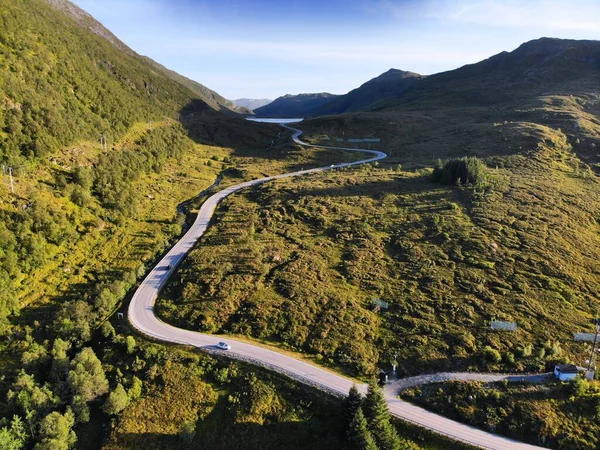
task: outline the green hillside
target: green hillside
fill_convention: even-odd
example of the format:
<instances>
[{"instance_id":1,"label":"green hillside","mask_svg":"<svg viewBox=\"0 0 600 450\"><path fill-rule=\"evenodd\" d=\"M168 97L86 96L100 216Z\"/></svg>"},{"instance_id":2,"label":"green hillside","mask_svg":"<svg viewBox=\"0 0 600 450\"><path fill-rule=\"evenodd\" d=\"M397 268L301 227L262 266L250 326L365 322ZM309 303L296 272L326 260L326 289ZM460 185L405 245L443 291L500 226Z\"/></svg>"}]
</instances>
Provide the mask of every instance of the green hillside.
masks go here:
<instances>
[{"instance_id":1,"label":"green hillside","mask_svg":"<svg viewBox=\"0 0 600 450\"><path fill-rule=\"evenodd\" d=\"M571 340L572 332L590 330L600 291L600 184L598 180L600 133L599 42L543 39L462 69L428 77L377 103L377 110L319 118L302 124L310 141L329 143L343 137L378 137L391 157L378 164L269 183L227 199L217 211L214 223L156 306L163 319L191 329L235 334L269 343L357 377L368 377L398 359L400 375L447 369L539 371L558 361L582 362L589 348ZM359 156L295 146L280 128L235 118L225 98L136 54L93 18L66 0L0 0L0 177L0 449L240 448L240 441L253 448L340 448L344 431L338 402L283 378L176 346L148 343L118 317L137 282L189 225L217 177L225 187L243 180L337 162ZM448 442L429 439L404 424L403 434L422 444L404 441L407 448L447 449ZM490 332L490 319L517 321L516 333Z\"/></svg>"},{"instance_id":2,"label":"green hillside","mask_svg":"<svg viewBox=\"0 0 600 450\"><path fill-rule=\"evenodd\" d=\"M315 149L307 152L290 145L289 135L276 126L251 123L217 113L188 88L160 73L75 5L61 0L41 1L0 2L0 100L2 182L0 186L0 449L136 448L238 448L241 440L267 448L340 447L339 404L284 379L254 372L246 366L219 362L213 358L146 342L113 314L123 307L127 295L157 258L189 225L208 188L220 177L222 187L248 179L338 161L331 152ZM12 167L14 193L11 188L6 166ZM226 441L219 436L226 429Z\"/></svg>"},{"instance_id":3,"label":"green hillside","mask_svg":"<svg viewBox=\"0 0 600 450\"><path fill-rule=\"evenodd\" d=\"M101 134L108 134L109 141L114 142L136 122L177 117L178 110L195 97L189 90L163 75L148 70L148 65L138 57L119 50L103 37L90 33L63 13L53 9L44 1L27 0L23 3L4 0L1 5L3 28L0 44L1 89L0 129L1 160L14 165L22 164L26 157L45 157L62 147L86 139L98 141Z\"/></svg>"}]
</instances>

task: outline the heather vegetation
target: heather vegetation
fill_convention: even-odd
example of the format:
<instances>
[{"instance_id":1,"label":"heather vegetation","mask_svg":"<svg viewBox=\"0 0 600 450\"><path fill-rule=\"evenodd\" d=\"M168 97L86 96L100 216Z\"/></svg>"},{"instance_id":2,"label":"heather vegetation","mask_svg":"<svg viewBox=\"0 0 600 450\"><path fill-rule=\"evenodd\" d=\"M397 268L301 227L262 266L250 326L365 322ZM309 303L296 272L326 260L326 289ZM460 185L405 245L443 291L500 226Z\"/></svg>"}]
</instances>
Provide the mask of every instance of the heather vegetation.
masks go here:
<instances>
[{"instance_id":1,"label":"heather vegetation","mask_svg":"<svg viewBox=\"0 0 600 450\"><path fill-rule=\"evenodd\" d=\"M389 366L396 353L401 375L440 370L543 371L555 361L581 361L587 347L572 341L572 332L589 329L594 310L592 300L598 293L597 256L591 256L597 246L598 182L592 177L581 178L575 169L573 152L560 140L533 149L530 154L488 159L489 170L482 168L494 189L482 190L454 184L446 186L431 181L431 170L398 170L397 165L342 170L301 179L278 181L227 199L216 216L214 227L205 235L158 306L159 315L174 324L196 330L249 335L309 355L320 363L337 365L356 375L374 373L376 366ZM518 322L517 332L490 331L491 319ZM390 306L382 310L374 302L378 298Z\"/></svg>"},{"instance_id":2,"label":"heather vegetation","mask_svg":"<svg viewBox=\"0 0 600 450\"><path fill-rule=\"evenodd\" d=\"M202 101L203 87L158 67L99 32L92 19L81 14L79 21L39 0L0 1L0 162L3 166L0 203L0 449L131 448L239 448L242 439L250 448L421 448L398 435L378 389L372 385L365 400L353 393L343 409L338 401L265 372L173 347L149 343L113 315L154 261L186 229L215 179L224 187L247 179L355 159L361 155L295 147L283 130L223 117ZM588 330L600 289L598 275L600 188L597 180L598 96L582 92L587 71L577 54L568 53L579 74L568 83L576 97L555 90L556 81L543 79L552 89L489 115L478 108L504 97L491 89L471 105L473 82L462 92L452 75L416 80L407 106L382 105L382 114L333 117L304 125L312 140L329 143L336 135L380 136L392 156L383 163L269 183L227 199L216 213L215 222L166 291L157 308L164 320L194 330L241 335L273 345L358 377L366 377L397 360L400 375L438 370L541 371L558 362L581 360L588 347L571 341L572 331ZM597 431L582 412L597 407L597 386L580 382L567 388L551 385L534 413L522 407L516 391L490 395L477 392L473 396L488 416L480 417L462 403L460 387L445 408L462 419L514 435L512 416L531 422L537 441L573 447L597 443ZM517 321L515 333L489 331L490 319ZM559 423L575 431L567 440L552 422L554 407L565 408ZM441 96L431 96L437 80L445 87ZM438 108L437 98L444 98L454 109ZM480 86L505 85L486 77ZM430 438L424 448L445 448ZM418 93L431 110L414 103ZM6 170L10 165L14 179L14 194ZM445 394L431 397L439 407ZM469 78L482 75L468 67Z\"/></svg>"},{"instance_id":3,"label":"heather vegetation","mask_svg":"<svg viewBox=\"0 0 600 450\"><path fill-rule=\"evenodd\" d=\"M457 420L543 447L573 450L591 450L597 448L600 441L600 429L598 425L598 415L600 411L600 387L597 381L589 381L579 378L574 381L563 383L556 381L541 385L513 384L501 383L485 384L477 382L453 382L432 384L404 392L403 397L434 411L448 416Z\"/></svg>"}]
</instances>

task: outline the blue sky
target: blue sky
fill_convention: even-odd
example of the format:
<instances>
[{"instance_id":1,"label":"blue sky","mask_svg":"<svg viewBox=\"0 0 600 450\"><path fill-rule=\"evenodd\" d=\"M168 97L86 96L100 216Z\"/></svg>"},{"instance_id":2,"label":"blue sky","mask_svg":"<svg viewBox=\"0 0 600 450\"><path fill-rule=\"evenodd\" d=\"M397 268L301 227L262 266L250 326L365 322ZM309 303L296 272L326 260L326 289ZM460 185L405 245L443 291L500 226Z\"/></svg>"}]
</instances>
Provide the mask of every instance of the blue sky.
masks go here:
<instances>
[{"instance_id":1,"label":"blue sky","mask_svg":"<svg viewBox=\"0 0 600 450\"><path fill-rule=\"evenodd\" d=\"M600 0L270 0L74 0L138 53L148 56L170 68L211 88L228 98L272 98L289 93L316 92L344 93L391 68L431 74L479 61L504 50L511 51L523 42L544 36L579 39L600 39Z\"/></svg>"}]
</instances>

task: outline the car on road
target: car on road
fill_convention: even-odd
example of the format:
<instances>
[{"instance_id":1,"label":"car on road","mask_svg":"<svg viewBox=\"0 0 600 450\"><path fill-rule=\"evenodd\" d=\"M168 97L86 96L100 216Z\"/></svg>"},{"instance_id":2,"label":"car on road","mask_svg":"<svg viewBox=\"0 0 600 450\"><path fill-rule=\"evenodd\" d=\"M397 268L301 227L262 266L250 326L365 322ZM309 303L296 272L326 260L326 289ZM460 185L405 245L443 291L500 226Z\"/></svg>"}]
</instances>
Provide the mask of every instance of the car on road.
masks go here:
<instances>
[{"instance_id":1,"label":"car on road","mask_svg":"<svg viewBox=\"0 0 600 450\"><path fill-rule=\"evenodd\" d=\"M222 350L230 350L231 348L232 347L228 344L224 342L219 342L216 347Z\"/></svg>"}]
</instances>

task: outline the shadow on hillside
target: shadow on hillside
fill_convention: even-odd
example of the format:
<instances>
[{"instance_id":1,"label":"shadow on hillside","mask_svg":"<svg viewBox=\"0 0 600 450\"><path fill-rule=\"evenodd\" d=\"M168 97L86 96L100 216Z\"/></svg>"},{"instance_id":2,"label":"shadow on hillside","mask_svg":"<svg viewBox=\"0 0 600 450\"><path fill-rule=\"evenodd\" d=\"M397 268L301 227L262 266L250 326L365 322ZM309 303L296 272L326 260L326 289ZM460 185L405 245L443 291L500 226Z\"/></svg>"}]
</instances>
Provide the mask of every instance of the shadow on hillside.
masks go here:
<instances>
[{"instance_id":1,"label":"shadow on hillside","mask_svg":"<svg viewBox=\"0 0 600 450\"><path fill-rule=\"evenodd\" d=\"M221 396L209 415L197 422L195 436L191 442L187 442L176 436L158 433L115 433L117 437L116 441L122 448L173 448L227 450L244 450L317 449L328 450L334 448L341 448L339 424L327 420L323 417L312 417L303 421L276 422L276 417L265 417L265 422L261 424L252 422L236 423L235 412L230 410L230 405L227 396Z\"/></svg>"},{"instance_id":2,"label":"shadow on hillside","mask_svg":"<svg viewBox=\"0 0 600 450\"><path fill-rule=\"evenodd\" d=\"M241 118L225 116L210 110L206 111L204 101L194 100L180 110L179 118L180 122L187 131L190 138L198 143L208 145L214 145L231 148L234 152L234 156L241 157L264 157L278 159L285 158L285 154L278 152L274 149L267 150L280 132L283 137L285 130L274 124L270 124L251 122Z\"/></svg>"},{"instance_id":3,"label":"shadow on hillside","mask_svg":"<svg viewBox=\"0 0 600 450\"><path fill-rule=\"evenodd\" d=\"M180 110L179 120L188 133L189 137L198 143L206 145L213 145L232 149L234 158L246 159L253 164L259 166L264 165L270 161L288 162L284 170L279 170L273 174L332 164L340 162L345 158L338 152L329 150L318 151L312 148L310 152L305 148L292 143L291 132L276 124L252 122L240 117L229 117L212 111L208 111L203 107L204 103L198 100L194 100ZM255 159L264 159L264 163Z\"/></svg>"},{"instance_id":4,"label":"shadow on hillside","mask_svg":"<svg viewBox=\"0 0 600 450\"><path fill-rule=\"evenodd\" d=\"M235 423L235 412L231 410L227 396L221 396L209 415L203 420L199 421L196 426L197 434L192 448L209 448L214 450L247 449L277 450L282 449L302 449L306 448L327 450L340 447L340 424L333 418L329 421L319 415L320 411L313 411L309 418L303 421L285 422L276 422L277 418L267 416L262 424L249 422L241 423ZM310 409L310 404L306 407Z\"/></svg>"},{"instance_id":5,"label":"shadow on hillside","mask_svg":"<svg viewBox=\"0 0 600 450\"><path fill-rule=\"evenodd\" d=\"M272 423L262 425L255 423L225 423L215 424L216 429L209 430L207 434L202 434L190 444L177 436L157 433L118 433L117 442L124 448L166 448L226 450L263 450L298 449L318 449L327 450L340 447L340 440L334 438L332 432L330 437L317 434L314 429L321 425L316 421L310 420L306 422L294 422Z\"/></svg>"}]
</instances>

